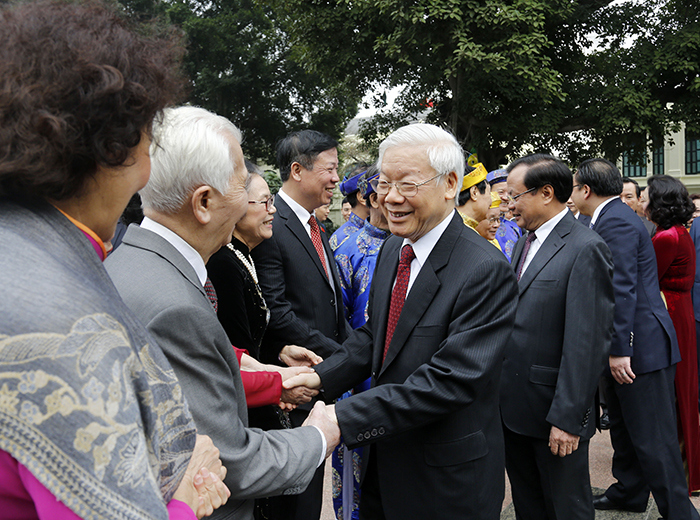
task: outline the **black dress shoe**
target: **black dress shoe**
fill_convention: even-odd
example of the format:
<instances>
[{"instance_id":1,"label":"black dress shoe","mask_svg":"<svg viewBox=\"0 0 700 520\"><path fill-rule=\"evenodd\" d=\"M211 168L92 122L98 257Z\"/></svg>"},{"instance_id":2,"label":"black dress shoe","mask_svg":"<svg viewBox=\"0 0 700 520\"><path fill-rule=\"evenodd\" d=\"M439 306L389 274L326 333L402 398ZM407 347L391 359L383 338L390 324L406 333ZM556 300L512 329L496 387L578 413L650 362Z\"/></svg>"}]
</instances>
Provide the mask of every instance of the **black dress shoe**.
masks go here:
<instances>
[{"instance_id":1,"label":"black dress shoe","mask_svg":"<svg viewBox=\"0 0 700 520\"><path fill-rule=\"evenodd\" d=\"M600 422L600 429L602 430L606 430L610 429L610 422L609 417L607 412L606 412L601 415Z\"/></svg>"},{"instance_id":2,"label":"black dress shoe","mask_svg":"<svg viewBox=\"0 0 700 520\"><path fill-rule=\"evenodd\" d=\"M647 505L641 506L632 507L625 504L620 504L611 500L604 495L601 495L593 497L593 505L596 510L616 510L640 513L646 511Z\"/></svg>"}]
</instances>

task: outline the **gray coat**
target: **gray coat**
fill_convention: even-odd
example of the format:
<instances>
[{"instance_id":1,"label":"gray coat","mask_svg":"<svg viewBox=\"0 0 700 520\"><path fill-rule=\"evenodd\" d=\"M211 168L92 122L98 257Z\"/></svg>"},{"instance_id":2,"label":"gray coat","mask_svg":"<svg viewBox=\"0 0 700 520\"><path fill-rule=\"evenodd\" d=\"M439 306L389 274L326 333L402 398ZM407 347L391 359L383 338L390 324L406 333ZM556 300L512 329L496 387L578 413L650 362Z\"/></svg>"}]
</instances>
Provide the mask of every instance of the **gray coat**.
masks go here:
<instances>
[{"instance_id":1,"label":"gray coat","mask_svg":"<svg viewBox=\"0 0 700 520\"><path fill-rule=\"evenodd\" d=\"M216 511L211 518L253 519L253 498L283 494L298 494L306 488L316 470L322 447L322 438L312 427L266 432L248 427L247 408L237 359L230 341L221 325L193 268L171 244L153 232L131 224L121 245L105 263L108 271L125 302L142 321L153 335L173 366L187 398L199 432L210 436L221 453L221 458L228 471L225 482L232 493L227 504Z\"/></svg>"}]
</instances>

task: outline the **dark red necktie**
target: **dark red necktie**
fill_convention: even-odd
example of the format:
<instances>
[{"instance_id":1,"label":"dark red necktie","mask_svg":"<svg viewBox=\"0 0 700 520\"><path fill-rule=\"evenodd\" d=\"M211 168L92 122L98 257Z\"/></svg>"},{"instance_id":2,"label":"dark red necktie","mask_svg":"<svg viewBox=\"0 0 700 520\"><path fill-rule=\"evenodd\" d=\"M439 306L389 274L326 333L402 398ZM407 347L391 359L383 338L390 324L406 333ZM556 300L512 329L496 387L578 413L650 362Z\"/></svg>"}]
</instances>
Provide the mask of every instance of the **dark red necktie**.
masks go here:
<instances>
[{"instance_id":1,"label":"dark red necktie","mask_svg":"<svg viewBox=\"0 0 700 520\"><path fill-rule=\"evenodd\" d=\"M310 230L311 239L323 266L327 277L330 279L328 271L321 238L320 234L320 230L316 218L312 215L309 220Z\"/></svg>"},{"instance_id":2,"label":"dark red necktie","mask_svg":"<svg viewBox=\"0 0 700 520\"><path fill-rule=\"evenodd\" d=\"M532 243L536 238L535 232L530 232L527 238L522 252L517 274L517 280L520 280L527 255Z\"/></svg>"},{"instance_id":3,"label":"dark red necktie","mask_svg":"<svg viewBox=\"0 0 700 520\"><path fill-rule=\"evenodd\" d=\"M383 358L385 359L390 344L400 315L405 301L410 275L410 265L415 256L412 246L407 244L402 247L398 268L396 282L393 288L391 298Z\"/></svg>"},{"instance_id":4,"label":"dark red necktie","mask_svg":"<svg viewBox=\"0 0 700 520\"><path fill-rule=\"evenodd\" d=\"M215 311L218 312L218 298L214 287L210 279L207 277L204 287L206 293Z\"/></svg>"}]
</instances>

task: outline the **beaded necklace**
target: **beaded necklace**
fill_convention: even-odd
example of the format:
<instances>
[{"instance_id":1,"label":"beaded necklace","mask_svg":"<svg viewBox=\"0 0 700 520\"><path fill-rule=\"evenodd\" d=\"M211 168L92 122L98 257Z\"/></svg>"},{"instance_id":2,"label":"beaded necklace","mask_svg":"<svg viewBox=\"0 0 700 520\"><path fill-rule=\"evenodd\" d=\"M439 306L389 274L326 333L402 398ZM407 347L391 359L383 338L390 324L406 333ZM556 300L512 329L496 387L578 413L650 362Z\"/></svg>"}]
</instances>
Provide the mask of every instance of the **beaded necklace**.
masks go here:
<instances>
[{"instance_id":1,"label":"beaded necklace","mask_svg":"<svg viewBox=\"0 0 700 520\"><path fill-rule=\"evenodd\" d=\"M247 258L242 252L237 249L231 243L227 243L227 247L236 255L246 268L253 279L257 287L259 284L257 273L254 264L252 260L249 256Z\"/></svg>"}]
</instances>

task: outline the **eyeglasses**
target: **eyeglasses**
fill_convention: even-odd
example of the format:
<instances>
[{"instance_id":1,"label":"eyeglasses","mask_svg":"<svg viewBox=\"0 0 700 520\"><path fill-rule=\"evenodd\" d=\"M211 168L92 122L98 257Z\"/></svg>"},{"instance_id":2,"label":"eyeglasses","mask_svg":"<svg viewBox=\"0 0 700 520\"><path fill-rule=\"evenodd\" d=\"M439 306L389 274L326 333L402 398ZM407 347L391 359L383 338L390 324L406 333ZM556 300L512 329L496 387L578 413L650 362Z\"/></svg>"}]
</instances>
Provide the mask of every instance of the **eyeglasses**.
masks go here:
<instances>
[{"instance_id":1,"label":"eyeglasses","mask_svg":"<svg viewBox=\"0 0 700 520\"><path fill-rule=\"evenodd\" d=\"M534 187L525 191L513 196L509 195L508 196L509 201L514 203L517 199L526 194L535 191L539 189L539 187Z\"/></svg>"},{"instance_id":2,"label":"eyeglasses","mask_svg":"<svg viewBox=\"0 0 700 520\"><path fill-rule=\"evenodd\" d=\"M580 184L576 184L571 187L573 188L580 188L584 185Z\"/></svg>"},{"instance_id":3,"label":"eyeglasses","mask_svg":"<svg viewBox=\"0 0 700 520\"><path fill-rule=\"evenodd\" d=\"M393 186L402 197L410 198L416 195L419 187L443 175L444 174L437 174L437 175L421 183L407 182L399 182L391 183L384 180L376 179L371 180L370 184L376 193L383 196L388 194Z\"/></svg>"},{"instance_id":4,"label":"eyeglasses","mask_svg":"<svg viewBox=\"0 0 700 520\"><path fill-rule=\"evenodd\" d=\"M490 224L493 224L497 222L500 222L500 215L499 217L495 217L489 218L487 219Z\"/></svg>"},{"instance_id":5,"label":"eyeglasses","mask_svg":"<svg viewBox=\"0 0 700 520\"><path fill-rule=\"evenodd\" d=\"M264 200L260 201L248 201L248 204L265 204L266 212L270 212L273 207L274 203L275 196L271 195L270 197Z\"/></svg>"}]
</instances>

